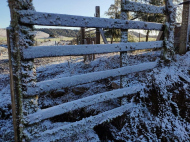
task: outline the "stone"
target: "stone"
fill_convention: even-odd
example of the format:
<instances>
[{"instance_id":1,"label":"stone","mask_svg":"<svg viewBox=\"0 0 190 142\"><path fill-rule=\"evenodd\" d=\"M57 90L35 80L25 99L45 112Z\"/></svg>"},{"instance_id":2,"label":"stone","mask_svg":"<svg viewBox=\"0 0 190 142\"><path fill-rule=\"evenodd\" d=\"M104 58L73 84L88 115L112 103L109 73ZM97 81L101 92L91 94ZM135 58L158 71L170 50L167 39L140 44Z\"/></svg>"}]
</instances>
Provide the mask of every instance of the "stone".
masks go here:
<instances>
[{"instance_id":1,"label":"stone","mask_svg":"<svg viewBox=\"0 0 190 142\"><path fill-rule=\"evenodd\" d=\"M58 90L51 94L52 97L55 98L61 97L66 93L65 89L60 89L62 90Z\"/></svg>"},{"instance_id":2,"label":"stone","mask_svg":"<svg viewBox=\"0 0 190 142\"><path fill-rule=\"evenodd\" d=\"M112 81L111 85L113 89L119 89L120 87L117 83L113 82Z\"/></svg>"},{"instance_id":3,"label":"stone","mask_svg":"<svg viewBox=\"0 0 190 142\"><path fill-rule=\"evenodd\" d=\"M77 88L73 88L72 91L75 95L81 95L85 93L87 89L86 87L75 87Z\"/></svg>"}]
</instances>

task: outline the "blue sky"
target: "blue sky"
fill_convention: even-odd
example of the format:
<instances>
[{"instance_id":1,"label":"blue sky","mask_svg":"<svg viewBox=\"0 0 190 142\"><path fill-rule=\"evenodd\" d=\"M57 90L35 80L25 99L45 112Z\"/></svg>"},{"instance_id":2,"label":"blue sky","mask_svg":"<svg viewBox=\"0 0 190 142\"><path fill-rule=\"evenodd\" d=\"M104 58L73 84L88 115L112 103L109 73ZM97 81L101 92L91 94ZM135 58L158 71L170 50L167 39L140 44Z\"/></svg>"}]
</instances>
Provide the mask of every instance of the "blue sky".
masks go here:
<instances>
[{"instance_id":1,"label":"blue sky","mask_svg":"<svg viewBox=\"0 0 190 142\"><path fill-rule=\"evenodd\" d=\"M104 12L108 10L109 6L113 3L114 3L114 0L33 0L34 8L35 6L36 11L43 12L57 13L64 14L74 15L89 16L93 17L95 12L95 6L100 6L100 16L102 17L106 17L104 14ZM0 28L5 28L9 26L10 22L10 14L8 5L7 0L0 0Z\"/></svg>"}]
</instances>

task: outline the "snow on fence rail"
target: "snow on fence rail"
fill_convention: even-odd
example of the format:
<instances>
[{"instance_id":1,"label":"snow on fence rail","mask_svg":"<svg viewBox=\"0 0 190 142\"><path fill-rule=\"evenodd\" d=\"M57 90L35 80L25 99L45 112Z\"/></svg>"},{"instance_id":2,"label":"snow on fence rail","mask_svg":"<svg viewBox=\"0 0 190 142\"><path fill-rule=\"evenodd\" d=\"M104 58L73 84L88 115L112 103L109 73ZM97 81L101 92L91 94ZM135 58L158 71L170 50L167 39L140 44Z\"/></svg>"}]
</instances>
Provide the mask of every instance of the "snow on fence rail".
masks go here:
<instances>
[{"instance_id":1,"label":"snow on fence rail","mask_svg":"<svg viewBox=\"0 0 190 142\"><path fill-rule=\"evenodd\" d=\"M26 95L24 96L33 96L38 95L44 92L54 91L58 89L75 86L78 85L88 83L99 80L104 79L110 77L114 77L124 75L131 73L138 72L155 68L157 65L157 61L155 62L144 63L132 66L128 66L120 68L109 70L96 72L79 75L77 75L69 77L65 77L57 79L38 82L34 85L33 83L32 86L28 86Z\"/></svg>"},{"instance_id":2,"label":"snow on fence rail","mask_svg":"<svg viewBox=\"0 0 190 142\"><path fill-rule=\"evenodd\" d=\"M77 56L91 54L107 53L118 52L123 52L135 50L150 49L160 48L163 47L163 41L154 41L152 42L147 42L129 43L110 44L105 44L99 45L101 44L89 45L81 45L75 46L77 45L56 46L35 46L37 47L29 46L28 48L24 49L23 50L23 58L25 59L29 59L47 57L68 56Z\"/></svg>"},{"instance_id":3,"label":"snow on fence rail","mask_svg":"<svg viewBox=\"0 0 190 142\"><path fill-rule=\"evenodd\" d=\"M105 18L91 17L87 17L71 15L59 14L48 13L36 12L28 10L21 10L23 11L19 11L20 18L20 22L24 24L38 25L53 26L60 26L77 27L96 28L105 28L124 29L135 29L154 30L162 30L164 24L147 22L139 21L132 21L128 20L112 19Z\"/></svg>"},{"instance_id":4,"label":"snow on fence rail","mask_svg":"<svg viewBox=\"0 0 190 142\"><path fill-rule=\"evenodd\" d=\"M136 2L126 1L128 2L124 2L123 5L123 10L126 11L140 12L147 13L152 13L161 14L165 14L166 10L166 7L164 6L157 6L146 4L144 4Z\"/></svg>"},{"instance_id":5,"label":"snow on fence rail","mask_svg":"<svg viewBox=\"0 0 190 142\"><path fill-rule=\"evenodd\" d=\"M84 118L80 121L79 121L56 128L51 130L47 130L47 131L41 133L41 135L37 135L33 137L31 135L30 141L33 142L39 142L56 141L61 139L59 138L64 138L72 136L73 134L77 134L86 132L87 130L92 129L96 126L105 122L108 122L117 117L123 115L123 113L130 110L130 109L135 107L136 106L132 103L128 104L126 104L120 107L107 111L104 112L97 115L88 117L89 118Z\"/></svg>"},{"instance_id":6,"label":"snow on fence rail","mask_svg":"<svg viewBox=\"0 0 190 142\"><path fill-rule=\"evenodd\" d=\"M40 122L41 121L59 115L76 110L81 108L95 104L117 98L122 97L124 97L128 95L133 94L137 92L139 92L145 87L141 84L131 87L120 89L115 90L94 95L84 98L73 101L59 105L50 108L39 110L35 113L29 115L25 117L25 121L26 125L29 125Z\"/></svg>"},{"instance_id":7,"label":"snow on fence rail","mask_svg":"<svg viewBox=\"0 0 190 142\"><path fill-rule=\"evenodd\" d=\"M31 1L19 0L8 0L11 13L11 27L7 29L7 33L9 54L11 88L11 90L14 132L16 142L25 141L54 141L71 136L75 133L79 133L88 129L93 129L93 127L106 121L108 121L121 115L126 111L133 107L133 104L126 104L120 107L83 119L80 121L65 125L52 130L48 130L44 132L38 132L38 130L35 123L41 122L49 118L71 111L82 108L86 106L116 98L127 96L129 94L134 94L144 88L139 85L94 95L84 98L45 109L38 109L38 96L43 92L51 91L62 88L68 87L112 77L121 76L131 73L152 69L157 66L157 62L144 63L132 66L126 66L127 64L126 51L144 49L149 49L165 47L164 58L168 57L172 52L174 45L174 24L175 12L172 0L167 0L165 7L159 7L151 5L137 3L126 0L122 0L121 15L121 19L111 19L92 17L87 17L71 15L36 12L33 7ZM121 52L121 68L79 75L52 80L36 82L36 78L33 58L76 55L82 55L98 53L109 53L111 52ZM80 27L99 28L116 28L121 29L122 33L121 40L122 44L104 45L89 45L42 47L33 47L33 39L34 35L30 34L33 30L33 25L58 26ZM127 34L127 29L163 30L161 29L165 28L165 41L132 43L128 43ZM167 21L164 25L159 23L154 23L138 21L133 21L127 20L127 15L125 11L138 11L148 13L155 13L166 14ZM126 83L122 76L121 78L121 87L124 87Z\"/></svg>"}]
</instances>

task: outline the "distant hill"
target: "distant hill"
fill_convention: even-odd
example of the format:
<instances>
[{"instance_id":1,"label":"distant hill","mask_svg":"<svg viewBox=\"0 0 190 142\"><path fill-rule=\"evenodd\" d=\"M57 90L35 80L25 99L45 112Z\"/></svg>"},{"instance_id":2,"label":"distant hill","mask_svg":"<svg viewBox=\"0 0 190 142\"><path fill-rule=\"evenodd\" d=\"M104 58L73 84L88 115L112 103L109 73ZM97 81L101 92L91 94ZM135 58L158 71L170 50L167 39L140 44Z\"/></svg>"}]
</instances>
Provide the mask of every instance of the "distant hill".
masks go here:
<instances>
[{"instance_id":1,"label":"distant hill","mask_svg":"<svg viewBox=\"0 0 190 142\"><path fill-rule=\"evenodd\" d=\"M39 29L35 29L35 31L41 31L46 33L50 35L50 37L67 36L65 37L74 37L78 34L79 30L64 29L57 29L47 28L49 29L45 28L37 28Z\"/></svg>"}]
</instances>

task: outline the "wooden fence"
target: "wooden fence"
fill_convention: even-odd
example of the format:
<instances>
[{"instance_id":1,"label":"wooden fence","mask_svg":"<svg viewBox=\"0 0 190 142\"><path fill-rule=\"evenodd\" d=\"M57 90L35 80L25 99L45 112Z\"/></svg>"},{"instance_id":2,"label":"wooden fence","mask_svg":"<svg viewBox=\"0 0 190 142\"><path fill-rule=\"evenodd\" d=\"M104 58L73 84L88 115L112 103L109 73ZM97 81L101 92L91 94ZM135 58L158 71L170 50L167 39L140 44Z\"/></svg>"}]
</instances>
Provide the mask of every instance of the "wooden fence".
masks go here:
<instances>
[{"instance_id":1,"label":"wooden fence","mask_svg":"<svg viewBox=\"0 0 190 142\"><path fill-rule=\"evenodd\" d=\"M34 10L31 2L23 0L8 0L11 13L11 26L7 29L9 53L11 88L11 92L14 130L16 142L25 141L54 141L59 140L65 137L70 137L74 133L79 133L89 129L92 129L96 126L119 116L132 107L132 104L125 104L117 108L101 113L97 115L88 117L76 122L70 123L52 130L47 130L43 132L38 132L38 124L43 121L50 118L97 103L102 102L136 93L141 90L143 86L126 87L126 84L124 75L131 73L138 72L155 68L157 66L157 62L144 63L132 66L127 66L127 51L143 49L152 49L165 47L164 58L172 58L174 43L174 33L175 9L171 0L167 0L166 6L161 7L122 0L121 19L110 19L94 17L87 17L71 15L37 12ZM109 53L112 52L121 52L121 67L116 69L71 76L58 79L36 82L36 74L34 64L34 58L83 55L102 53ZM29 32L33 31L33 25L58 26L80 27L97 28L110 28L121 29L122 31L121 43L117 44L82 45L54 46L41 47L35 46L31 46L34 44L33 35ZM44 109L38 109L38 98L42 93L52 91L59 89L78 85L116 76L121 76L121 89L94 95L48 108ZM164 30L165 32L165 41L129 43L127 39L127 29ZM148 13L155 13L166 14L167 20L165 24L145 22L141 21L133 21L127 20L127 11L136 11Z\"/></svg>"}]
</instances>

